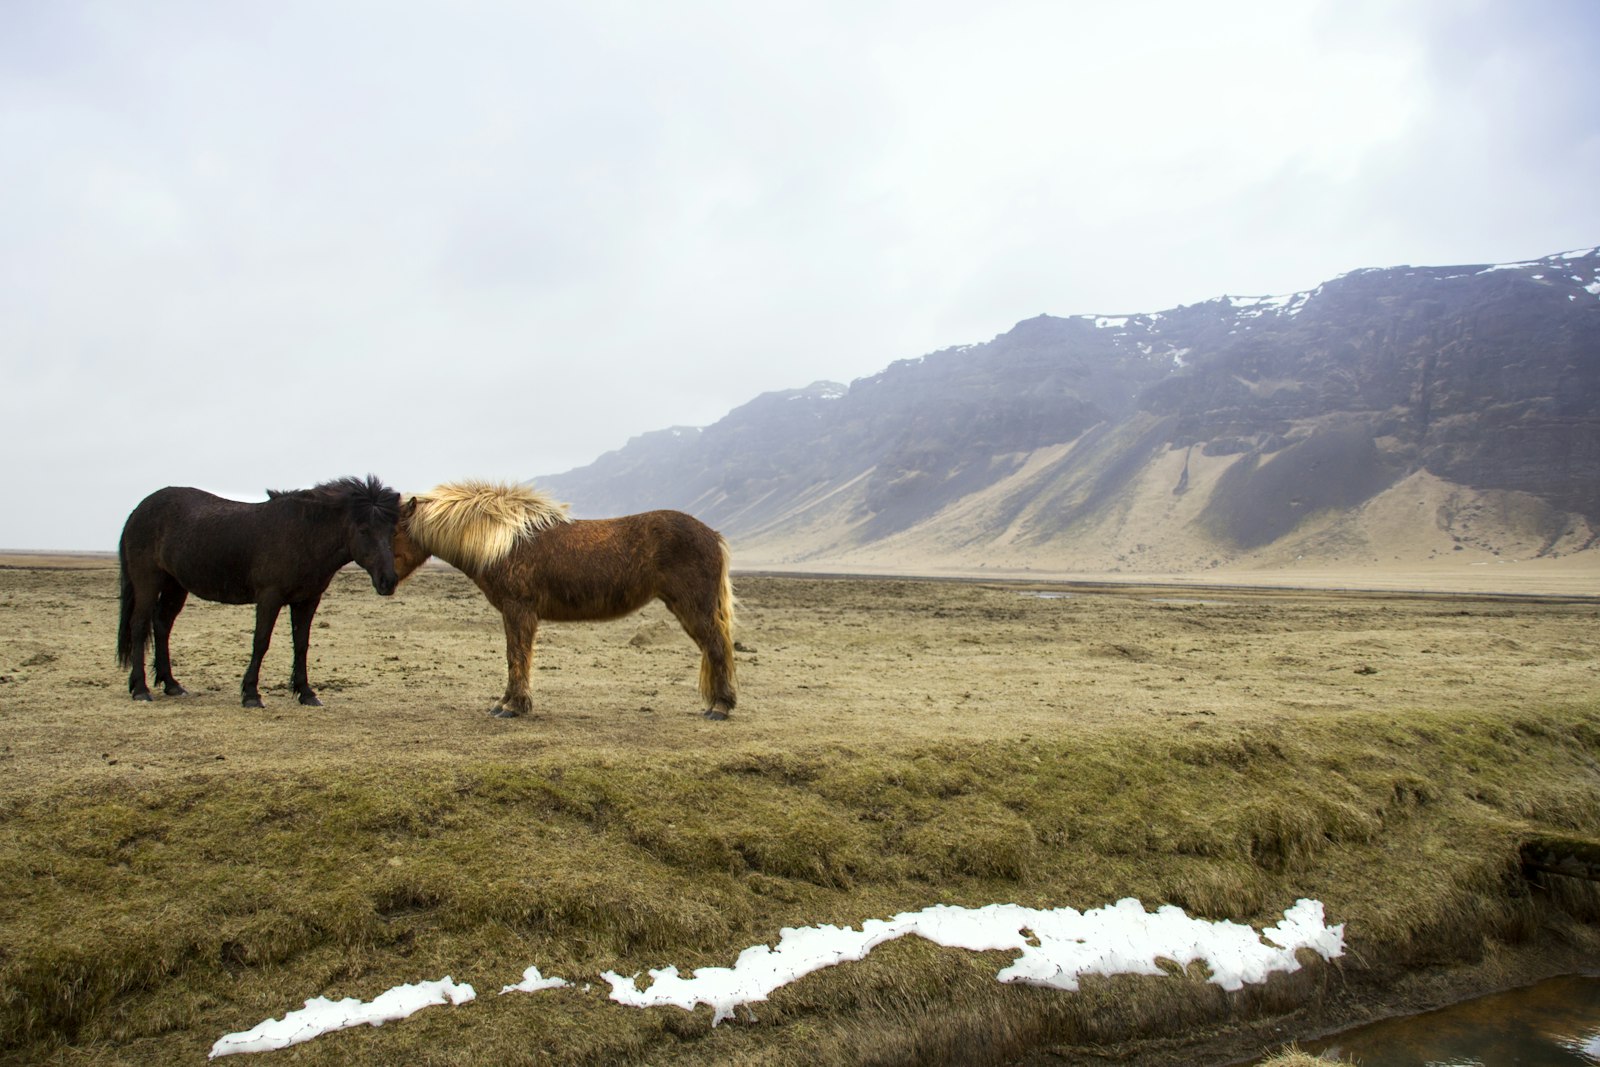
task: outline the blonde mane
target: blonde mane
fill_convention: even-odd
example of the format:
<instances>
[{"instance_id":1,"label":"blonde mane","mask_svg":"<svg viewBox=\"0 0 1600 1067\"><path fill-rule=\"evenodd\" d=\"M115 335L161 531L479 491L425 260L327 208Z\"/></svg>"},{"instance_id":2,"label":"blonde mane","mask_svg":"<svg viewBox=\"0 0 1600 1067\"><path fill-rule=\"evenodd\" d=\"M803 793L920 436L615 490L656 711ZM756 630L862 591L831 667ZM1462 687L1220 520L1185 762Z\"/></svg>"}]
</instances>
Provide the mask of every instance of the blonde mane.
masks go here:
<instances>
[{"instance_id":1,"label":"blonde mane","mask_svg":"<svg viewBox=\"0 0 1600 1067\"><path fill-rule=\"evenodd\" d=\"M469 480L440 485L427 493L415 496L416 508L406 524L407 533L420 547L469 573L479 571L503 559L519 541L558 524L571 522L568 504L556 502L545 494L521 484Z\"/></svg>"}]
</instances>

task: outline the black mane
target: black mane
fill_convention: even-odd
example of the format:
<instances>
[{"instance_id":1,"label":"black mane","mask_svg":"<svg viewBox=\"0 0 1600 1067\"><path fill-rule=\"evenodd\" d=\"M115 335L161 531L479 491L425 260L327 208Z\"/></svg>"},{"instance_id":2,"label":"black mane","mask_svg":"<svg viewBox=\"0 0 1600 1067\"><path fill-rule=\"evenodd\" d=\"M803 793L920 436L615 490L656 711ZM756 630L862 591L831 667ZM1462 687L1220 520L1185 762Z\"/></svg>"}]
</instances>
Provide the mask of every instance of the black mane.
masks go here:
<instances>
[{"instance_id":1,"label":"black mane","mask_svg":"<svg viewBox=\"0 0 1600 1067\"><path fill-rule=\"evenodd\" d=\"M321 483L310 489L288 490L267 490L268 499L292 498L313 505L349 509L354 519L359 522L373 522L392 525L398 522L401 500L397 491L384 485L376 475L368 474L365 479L349 476Z\"/></svg>"}]
</instances>

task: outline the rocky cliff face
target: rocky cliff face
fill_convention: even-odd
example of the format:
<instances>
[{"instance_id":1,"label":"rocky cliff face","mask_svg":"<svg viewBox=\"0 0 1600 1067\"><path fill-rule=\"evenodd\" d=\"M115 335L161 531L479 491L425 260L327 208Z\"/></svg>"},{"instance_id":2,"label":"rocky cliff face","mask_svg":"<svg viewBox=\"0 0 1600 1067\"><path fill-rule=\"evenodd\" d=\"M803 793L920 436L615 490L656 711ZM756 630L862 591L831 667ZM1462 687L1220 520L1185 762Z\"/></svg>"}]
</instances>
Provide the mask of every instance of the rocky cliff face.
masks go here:
<instances>
[{"instance_id":1,"label":"rocky cliff face","mask_svg":"<svg viewBox=\"0 0 1600 1067\"><path fill-rule=\"evenodd\" d=\"M936 564L1186 569L1292 552L1384 553L1403 539L1413 553L1477 548L1551 554L1588 547L1600 525L1600 249L1515 264L1357 271L1288 297L1229 297L1146 315L1031 318L987 343L942 350L848 385L829 383L760 396L710 427L650 433L578 470L537 480L591 516L673 506L699 514L756 560L892 562L898 553Z\"/></svg>"}]
</instances>

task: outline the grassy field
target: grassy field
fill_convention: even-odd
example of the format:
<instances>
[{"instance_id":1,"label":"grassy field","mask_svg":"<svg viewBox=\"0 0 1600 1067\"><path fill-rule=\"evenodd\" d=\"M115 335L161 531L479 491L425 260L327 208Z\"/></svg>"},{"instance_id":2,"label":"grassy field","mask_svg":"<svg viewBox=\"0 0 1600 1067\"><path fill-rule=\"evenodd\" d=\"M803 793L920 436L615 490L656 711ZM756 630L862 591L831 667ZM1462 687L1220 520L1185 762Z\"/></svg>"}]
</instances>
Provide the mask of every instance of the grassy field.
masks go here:
<instances>
[{"instance_id":1,"label":"grassy field","mask_svg":"<svg viewBox=\"0 0 1600 1067\"><path fill-rule=\"evenodd\" d=\"M728 723L699 718L693 647L659 607L622 623L548 626L540 634L532 719L490 719L505 671L499 618L460 574L429 567L385 601L358 572L338 577L314 628L310 677L328 707L302 709L290 695L287 623L265 664L262 711L238 707L252 612L192 600L174 631L174 670L193 695L134 705L114 661L116 572L105 566L0 568L0 1056L9 1062L198 1064L218 1037L299 1008L309 996L370 998L397 984L451 976L478 988L476 1003L330 1035L266 1058L299 1063L833 1063L1021 1062L1222 1063L1347 1021L1600 960L1600 897L1585 883L1525 880L1517 847L1531 833L1600 834L1600 607L1595 601L750 577L738 578L741 703ZM713 1029L709 1009L627 1009L608 1000L600 973L722 965L790 925L855 924L938 903L1094 907L1128 896L1263 927L1301 896L1317 897L1347 930L1347 957L1229 995L1192 974L1088 980L1077 994L996 983L1008 957L898 940L857 963L815 973ZM531 963L576 984L536 995L495 996Z\"/></svg>"}]
</instances>

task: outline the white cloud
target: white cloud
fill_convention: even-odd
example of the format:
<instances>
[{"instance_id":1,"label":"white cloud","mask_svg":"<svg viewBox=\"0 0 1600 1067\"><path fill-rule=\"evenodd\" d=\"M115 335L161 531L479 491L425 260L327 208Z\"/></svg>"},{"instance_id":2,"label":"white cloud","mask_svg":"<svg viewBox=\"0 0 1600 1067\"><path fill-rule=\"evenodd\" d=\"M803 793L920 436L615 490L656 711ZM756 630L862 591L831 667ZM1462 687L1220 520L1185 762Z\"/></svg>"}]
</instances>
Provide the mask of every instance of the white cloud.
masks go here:
<instances>
[{"instance_id":1,"label":"white cloud","mask_svg":"<svg viewBox=\"0 0 1600 1067\"><path fill-rule=\"evenodd\" d=\"M1416 3L1051 4L593 5L219 5L174 0L141 8L82 1L0 8L0 301L3 449L31 457L10 488L36 497L88 477L106 493L0 517L0 547L109 547L131 503L163 483L297 484L370 469L403 486L462 476L524 476L574 467L646 429L709 422L761 391L870 374L896 359L993 336L1027 315L1152 311L1229 292L1290 293L1362 265L1514 260L1595 241L1600 207L1588 193L1600 164L1592 55L1600 19L1581 1L1516 6Z\"/></svg>"}]
</instances>

